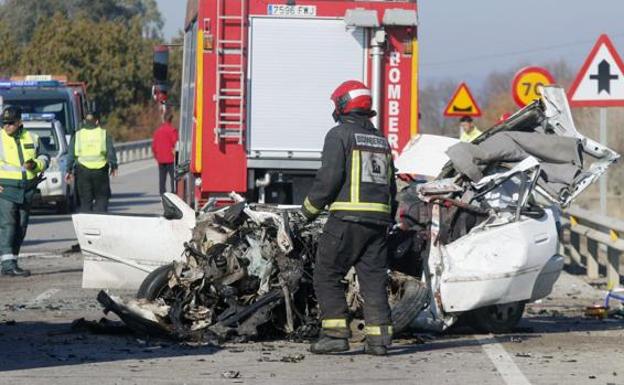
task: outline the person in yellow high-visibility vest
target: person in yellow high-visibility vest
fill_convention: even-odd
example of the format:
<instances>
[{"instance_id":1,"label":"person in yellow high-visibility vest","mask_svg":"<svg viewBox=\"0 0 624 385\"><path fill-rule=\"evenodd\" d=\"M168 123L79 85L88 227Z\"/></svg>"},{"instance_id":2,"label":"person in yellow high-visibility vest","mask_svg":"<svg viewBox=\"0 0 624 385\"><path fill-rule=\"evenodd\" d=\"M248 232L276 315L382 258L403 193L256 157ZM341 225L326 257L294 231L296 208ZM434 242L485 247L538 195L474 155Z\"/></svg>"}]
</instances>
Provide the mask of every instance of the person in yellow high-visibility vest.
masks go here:
<instances>
[{"instance_id":1,"label":"person in yellow high-visibility vest","mask_svg":"<svg viewBox=\"0 0 624 385\"><path fill-rule=\"evenodd\" d=\"M30 272L19 267L17 263L17 257L26 234L29 218L31 203L40 179L38 175L49 166L49 156L40 153L41 146L38 137L23 128L21 121L21 111L18 107L9 106L2 111L2 129L0 129L0 244L1 274L8 276L29 276Z\"/></svg>"},{"instance_id":2,"label":"person in yellow high-visibility vest","mask_svg":"<svg viewBox=\"0 0 624 385\"><path fill-rule=\"evenodd\" d=\"M483 133L476 126L471 116L465 116L460 119L460 140L463 142L471 142L481 135Z\"/></svg>"},{"instance_id":3,"label":"person in yellow high-visibility vest","mask_svg":"<svg viewBox=\"0 0 624 385\"><path fill-rule=\"evenodd\" d=\"M111 136L99 124L97 117L92 113L87 115L85 122L81 129L77 131L70 141L66 180L70 182L75 178L78 195L80 202L80 212L94 212L103 213L108 211L108 205L111 194L109 175L116 176L118 167L116 154Z\"/></svg>"}]
</instances>

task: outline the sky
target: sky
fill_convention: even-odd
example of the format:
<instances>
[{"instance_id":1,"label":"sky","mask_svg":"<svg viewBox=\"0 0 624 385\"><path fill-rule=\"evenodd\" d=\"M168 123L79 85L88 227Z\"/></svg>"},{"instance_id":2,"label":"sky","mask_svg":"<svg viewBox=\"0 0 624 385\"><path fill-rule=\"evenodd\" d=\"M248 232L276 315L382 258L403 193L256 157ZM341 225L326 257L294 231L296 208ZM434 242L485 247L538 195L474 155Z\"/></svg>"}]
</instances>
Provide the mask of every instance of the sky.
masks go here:
<instances>
[{"instance_id":1,"label":"sky","mask_svg":"<svg viewBox=\"0 0 624 385\"><path fill-rule=\"evenodd\" d=\"M520 69L523 65L542 65L563 59L577 72L600 33L608 33L624 57L624 0L468 0L419 0L419 35L421 51L421 64L420 73L423 86L442 80L451 79L481 87L491 71L504 71ZM182 27L185 14L185 0L157 0L165 20L165 37L170 38ZM298 0L297 4L304 4L306 0Z\"/></svg>"}]
</instances>

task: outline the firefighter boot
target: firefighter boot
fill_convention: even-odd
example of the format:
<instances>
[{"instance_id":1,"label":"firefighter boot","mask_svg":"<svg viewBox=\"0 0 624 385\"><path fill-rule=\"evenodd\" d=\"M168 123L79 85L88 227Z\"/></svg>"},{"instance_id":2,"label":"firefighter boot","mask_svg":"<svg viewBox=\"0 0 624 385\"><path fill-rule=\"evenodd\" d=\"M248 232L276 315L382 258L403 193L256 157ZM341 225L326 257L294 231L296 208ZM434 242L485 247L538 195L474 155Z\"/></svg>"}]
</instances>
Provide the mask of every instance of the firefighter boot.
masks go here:
<instances>
[{"instance_id":1,"label":"firefighter boot","mask_svg":"<svg viewBox=\"0 0 624 385\"><path fill-rule=\"evenodd\" d=\"M364 348L364 352L367 354L379 356L385 356L387 353L387 348L391 345L392 333L392 327L388 325L383 325L379 326L365 326L366 342Z\"/></svg>"},{"instance_id":2,"label":"firefighter boot","mask_svg":"<svg viewBox=\"0 0 624 385\"><path fill-rule=\"evenodd\" d=\"M18 267L16 260L9 260L7 261L3 261L2 264L1 274L4 276L23 277L27 277L31 274L29 270L25 270Z\"/></svg>"},{"instance_id":3,"label":"firefighter boot","mask_svg":"<svg viewBox=\"0 0 624 385\"><path fill-rule=\"evenodd\" d=\"M320 335L322 336L315 342L310 345L310 352L316 354L326 354L344 352L349 350L349 344L347 338L336 338L324 335Z\"/></svg>"},{"instance_id":4,"label":"firefighter boot","mask_svg":"<svg viewBox=\"0 0 624 385\"><path fill-rule=\"evenodd\" d=\"M344 352L349 350L348 338L350 337L350 330L347 326L347 322L346 318L339 318L335 319L322 319L322 330L319 339L315 342L311 344L310 349L311 352L317 354L324 354Z\"/></svg>"},{"instance_id":5,"label":"firefighter boot","mask_svg":"<svg viewBox=\"0 0 624 385\"><path fill-rule=\"evenodd\" d=\"M383 345L377 345L367 340L364 347L364 353L371 355L379 356L383 356L387 355L387 347Z\"/></svg>"}]
</instances>

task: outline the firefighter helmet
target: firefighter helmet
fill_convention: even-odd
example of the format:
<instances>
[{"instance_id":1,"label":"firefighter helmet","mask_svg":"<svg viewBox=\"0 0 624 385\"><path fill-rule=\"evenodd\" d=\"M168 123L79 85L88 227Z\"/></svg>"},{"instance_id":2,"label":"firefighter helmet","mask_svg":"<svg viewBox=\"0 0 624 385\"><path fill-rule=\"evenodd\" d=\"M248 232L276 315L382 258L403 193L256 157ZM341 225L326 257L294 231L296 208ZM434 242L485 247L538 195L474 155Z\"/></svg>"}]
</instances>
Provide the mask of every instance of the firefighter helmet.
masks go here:
<instances>
[{"instance_id":1,"label":"firefighter helmet","mask_svg":"<svg viewBox=\"0 0 624 385\"><path fill-rule=\"evenodd\" d=\"M352 112L362 112L369 113L371 112L372 102L371 91L366 85L359 81L354 80L350 80L343 83L335 89L331 96L331 100L334 102L335 108L334 115L343 115Z\"/></svg>"}]
</instances>

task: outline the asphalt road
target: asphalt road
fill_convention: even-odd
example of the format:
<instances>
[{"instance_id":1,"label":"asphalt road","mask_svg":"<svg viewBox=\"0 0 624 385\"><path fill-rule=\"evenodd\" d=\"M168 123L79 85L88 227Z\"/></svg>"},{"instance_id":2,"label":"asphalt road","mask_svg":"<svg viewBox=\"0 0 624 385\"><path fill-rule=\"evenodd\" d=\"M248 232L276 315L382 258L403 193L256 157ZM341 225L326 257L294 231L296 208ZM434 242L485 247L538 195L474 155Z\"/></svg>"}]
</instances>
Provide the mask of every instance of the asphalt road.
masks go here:
<instances>
[{"instance_id":1,"label":"asphalt road","mask_svg":"<svg viewBox=\"0 0 624 385\"><path fill-rule=\"evenodd\" d=\"M360 354L362 345L352 345L352 352L333 356L318 356L308 353L306 344L277 341L267 341L244 344L229 344L219 348L207 346L189 346L166 340L147 340L131 334L99 335L83 330L72 330L71 323L77 319L99 320L103 315L95 298L98 291L81 289L81 257L75 253L63 256L41 256L26 258L21 262L35 274L27 279L0 278L0 384L43 384L82 385L86 383L107 384L290 384L504 384L511 385L542 384L624 384L624 321L612 319L603 321L588 319L581 315L584 307L600 300L601 293L574 276L564 275L549 298L528 307L526 317L514 333L502 335L475 335L471 329L457 329L442 335L417 334L396 342L388 357L371 357Z\"/></svg>"},{"instance_id":2,"label":"asphalt road","mask_svg":"<svg viewBox=\"0 0 624 385\"><path fill-rule=\"evenodd\" d=\"M111 213L158 214L162 212L160 198L158 192L158 174L156 163L152 160L145 160L121 166L119 176L111 179L111 187L113 194L109 208ZM55 214L53 209L37 208L33 212L26 238L21 253L27 255L42 253L49 254L68 250L72 245L77 244L76 236L71 219L71 215L61 215Z\"/></svg>"},{"instance_id":3,"label":"asphalt road","mask_svg":"<svg viewBox=\"0 0 624 385\"><path fill-rule=\"evenodd\" d=\"M603 294L576 277L564 273L552 295L540 302L528 306L525 318L513 333L501 335L478 335L470 329L454 329L441 335L414 334L396 342L387 358L361 355L362 345L354 345L349 353L331 356L318 356L308 353L306 344L278 341L264 341L245 344L230 344L220 347L186 345L166 340L148 340L132 334L106 335L71 328L75 319L99 320L104 314L96 300L97 291L81 289L82 260L80 254L62 253L76 242L70 217L41 212L33 217L21 265L34 271L28 279L0 277L0 384L142 384L428 384L522 385L533 384L624 384L624 320L594 320L583 317L584 306L600 302ZM120 176L113 181L112 213L161 213L160 202L156 189L156 168L151 160L123 166ZM133 296L129 291L114 294Z\"/></svg>"}]
</instances>

